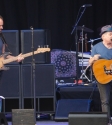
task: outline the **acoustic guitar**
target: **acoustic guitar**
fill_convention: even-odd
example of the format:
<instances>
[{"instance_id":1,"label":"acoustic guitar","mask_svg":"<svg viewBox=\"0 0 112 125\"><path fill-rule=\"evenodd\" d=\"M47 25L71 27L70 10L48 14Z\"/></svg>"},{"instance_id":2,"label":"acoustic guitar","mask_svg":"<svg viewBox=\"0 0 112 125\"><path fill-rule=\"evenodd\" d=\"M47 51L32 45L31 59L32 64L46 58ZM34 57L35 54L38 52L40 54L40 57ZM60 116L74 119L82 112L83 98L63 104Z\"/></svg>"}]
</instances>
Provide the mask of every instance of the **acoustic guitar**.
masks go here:
<instances>
[{"instance_id":1,"label":"acoustic guitar","mask_svg":"<svg viewBox=\"0 0 112 125\"><path fill-rule=\"evenodd\" d=\"M16 61L18 58L18 56L13 57L8 59L5 59L7 55L8 57L9 53L5 53L1 55L0 58L0 70L4 70L3 66L4 68L4 64L6 64ZM35 52L34 50L34 55L40 53L49 52L50 50L50 48L38 48ZM33 52L28 52L30 53L23 54L21 55L25 58L33 55Z\"/></svg>"},{"instance_id":2,"label":"acoustic guitar","mask_svg":"<svg viewBox=\"0 0 112 125\"><path fill-rule=\"evenodd\" d=\"M102 84L105 84L109 83L112 79L112 60L100 59L96 61L95 61L92 66L93 73L97 81Z\"/></svg>"}]
</instances>

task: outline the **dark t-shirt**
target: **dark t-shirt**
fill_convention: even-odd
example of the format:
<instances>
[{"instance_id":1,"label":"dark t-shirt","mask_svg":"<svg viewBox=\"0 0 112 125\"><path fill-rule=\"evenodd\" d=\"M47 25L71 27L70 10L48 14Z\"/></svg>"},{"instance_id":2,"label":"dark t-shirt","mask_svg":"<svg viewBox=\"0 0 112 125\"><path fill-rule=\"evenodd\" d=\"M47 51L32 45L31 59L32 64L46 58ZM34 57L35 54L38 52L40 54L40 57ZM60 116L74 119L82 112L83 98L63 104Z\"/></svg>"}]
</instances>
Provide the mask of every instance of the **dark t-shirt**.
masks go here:
<instances>
[{"instance_id":1,"label":"dark t-shirt","mask_svg":"<svg viewBox=\"0 0 112 125\"><path fill-rule=\"evenodd\" d=\"M2 55L2 51L3 43L0 37L0 55ZM0 70L0 83L1 85L1 80L3 72L3 70Z\"/></svg>"},{"instance_id":2,"label":"dark t-shirt","mask_svg":"<svg viewBox=\"0 0 112 125\"><path fill-rule=\"evenodd\" d=\"M112 49L110 49L106 48L102 42L98 43L94 46L93 46L91 54L92 57L97 54L98 54L102 55L100 57L102 60L102 58L104 59L108 59L108 60L112 59Z\"/></svg>"},{"instance_id":3,"label":"dark t-shirt","mask_svg":"<svg viewBox=\"0 0 112 125\"><path fill-rule=\"evenodd\" d=\"M3 43L0 37L0 54L1 56L2 52Z\"/></svg>"}]
</instances>

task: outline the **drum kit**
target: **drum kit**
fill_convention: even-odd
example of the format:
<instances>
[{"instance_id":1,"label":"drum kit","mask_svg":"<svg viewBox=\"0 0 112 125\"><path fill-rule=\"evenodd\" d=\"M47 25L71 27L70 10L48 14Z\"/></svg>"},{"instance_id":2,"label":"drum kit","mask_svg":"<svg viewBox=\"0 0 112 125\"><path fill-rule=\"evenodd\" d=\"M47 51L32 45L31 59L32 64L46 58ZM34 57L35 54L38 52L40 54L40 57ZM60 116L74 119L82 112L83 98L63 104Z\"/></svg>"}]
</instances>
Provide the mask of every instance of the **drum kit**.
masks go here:
<instances>
[{"instance_id":1,"label":"drum kit","mask_svg":"<svg viewBox=\"0 0 112 125\"><path fill-rule=\"evenodd\" d=\"M81 78L83 83L83 78L86 78L89 83L92 82L93 82L93 75L91 67L88 65L85 70L83 70L84 66L83 68L83 58L87 58L88 59L92 56L88 54L84 54L83 45L84 45L83 41L84 41L83 37L83 33L84 31L87 32L91 33L94 31L90 29L85 27L86 26L77 26L77 30L81 30L82 40L81 39L82 45L82 51L80 52L78 52L78 57L81 57L82 61L82 70L80 78L80 80ZM90 41L87 41L87 43L91 43L91 48L92 50L92 48L94 45L94 41L99 40L102 38L98 38L96 39L90 39ZM87 76L87 72L90 72L88 74L91 76ZM91 49L90 51L91 53Z\"/></svg>"}]
</instances>

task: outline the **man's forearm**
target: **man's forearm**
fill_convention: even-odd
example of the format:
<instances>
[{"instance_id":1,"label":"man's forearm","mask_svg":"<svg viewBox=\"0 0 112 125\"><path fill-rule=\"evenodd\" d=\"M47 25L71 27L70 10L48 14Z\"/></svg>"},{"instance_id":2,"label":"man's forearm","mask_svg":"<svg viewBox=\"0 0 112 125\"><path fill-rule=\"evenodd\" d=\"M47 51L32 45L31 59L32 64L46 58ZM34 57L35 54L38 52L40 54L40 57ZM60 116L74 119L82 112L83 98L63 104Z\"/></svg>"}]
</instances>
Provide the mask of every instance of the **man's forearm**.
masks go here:
<instances>
[{"instance_id":1,"label":"man's forearm","mask_svg":"<svg viewBox=\"0 0 112 125\"><path fill-rule=\"evenodd\" d=\"M94 63L95 59L96 58L92 57L89 59L89 65L92 65Z\"/></svg>"}]
</instances>

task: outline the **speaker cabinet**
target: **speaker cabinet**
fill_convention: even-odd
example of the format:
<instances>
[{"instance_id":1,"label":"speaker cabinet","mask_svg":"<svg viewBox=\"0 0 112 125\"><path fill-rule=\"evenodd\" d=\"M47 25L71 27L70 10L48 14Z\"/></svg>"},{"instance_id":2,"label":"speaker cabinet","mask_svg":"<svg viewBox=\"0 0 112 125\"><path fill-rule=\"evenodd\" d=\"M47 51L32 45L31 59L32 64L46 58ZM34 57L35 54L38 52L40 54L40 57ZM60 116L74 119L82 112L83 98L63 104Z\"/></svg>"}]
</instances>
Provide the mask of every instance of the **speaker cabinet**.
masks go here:
<instances>
[{"instance_id":1,"label":"speaker cabinet","mask_svg":"<svg viewBox=\"0 0 112 125\"><path fill-rule=\"evenodd\" d=\"M8 45L8 47L10 50L12 54L12 55L17 56L19 53L19 31L17 30L3 30L2 32L5 39ZM9 51L6 46L6 51L8 52Z\"/></svg>"},{"instance_id":2,"label":"speaker cabinet","mask_svg":"<svg viewBox=\"0 0 112 125\"><path fill-rule=\"evenodd\" d=\"M34 111L34 109L12 109L12 124L15 125L35 125L36 123Z\"/></svg>"},{"instance_id":3,"label":"speaker cabinet","mask_svg":"<svg viewBox=\"0 0 112 125\"><path fill-rule=\"evenodd\" d=\"M43 48L45 44L46 45L49 45L50 48L51 44L51 40L50 31L46 29L47 30L43 29L39 29L41 30L33 30L33 34L31 30L21 30L21 43L22 53L27 53L32 51L32 43L33 41L34 50L38 50L37 49L40 44ZM36 55L34 55L35 61L37 63L50 63L50 52L46 52L44 53L40 53ZM31 56L26 58L23 60L23 63L30 63L32 62L32 58ZM33 40L32 38L33 35Z\"/></svg>"},{"instance_id":4,"label":"speaker cabinet","mask_svg":"<svg viewBox=\"0 0 112 125\"><path fill-rule=\"evenodd\" d=\"M14 108L21 108L21 98L20 100L21 96L20 81L20 66L19 64L17 65L6 65L6 67L9 67L9 70L4 71L0 71L0 95L5 97L5 100L3 100L2 109L2 111L7 112L11 112L11 109Z\"/></svg>"},{"instance_id":5,"label":"speaker cabinet","mask_svg":"<svg viewBox=\"0 0 112 125\"><path fill-rule=\"evenodd\" d=\"M36 64L35 67L35 89L36 103L37 101L36 106L37 106L36 109L41 112L46 111L54 111L55 109L55 69L53 64ZM22 81L22 97L23 102L22 107L25 108L31 108L31 105L30 105L32 101L31 102L31 98L35 97L34 96L34 92L33 94L34 89L32 81L32 75L33 77L32 70L32 66L27 64L28 65L22 65L21 69ZM47 103L48 101L49 103L49 104ZM46 105L46 106L44 105L45 103Z\"/></svg>"},{"instance_id":6,"label":"speaker cabinet","mask_svg":"<svg viewBox=\"0 0 112 125\"><path fill-rule=\"evenodd\" d=\"M107 119L107 113L92 113L88 112L90 113L70 113L69 116L69 125L107 125L108 124Z\"/></svg>"},{"instance_id":7,"label":"speaker cabinet","mask_svg":"<svg viewBox=\"0 0 112 125\"><path fill-rule=\"evenodd\" d=\"M21 102L19 98L11 97L7 98L4 98L6 99L1 102L3 102L2 105L2 111L6 113L11 113L12 109L17 109L21 108Z\"/></svg>"},{"instance_id":8,"label":"speaker cabinet","mask_svg":"<svg viewBox=\"0 0 112 125\"><path fill-rule=\"evenodd\" d=\"M58 121L64 121L62 120L68 121L68 116L70 112L89 112L90 108L91 100L85 99L62 99L58 100L58 101L56 109L55 120Z\"/></svg>"},{"instance_id":9,"label":"speaker cabinet","mask_svg":"<svg viewBox=\"0 0 112 125\"><path fill-rule=\"evenodd\" d=\"M54 96L55 88L55 77L54 72L55 68L54 70L54 65L50 64L36 64L35 67L35 84L36 96ZM33 96L31 94L32 88L33 90L32 86L33 82L32 84L32 66L30 65L22 65L21 74L22 74L22 78L23 92L23 97L29 97Z\"/></svg>"},{"instance_id":10,"label":"speaker cabinet","mask_svg":"<svg viewBox=\"0 0 112 125\"><path fill-rule=\"evenodd\" d=\"M36 98L36 110L39 114L40 112L43 113L43 112L46 113L44 112L50 113L54 112L53 113L55 112L55 98L53 97L39 97L41 98ZM24 98L23 103L24 101L23 108L26 109L31 109L33 104L34 103L32 103L34 99L32 98Z\"/></svg>"},{"instance_id":11,"label":"speaker cabinet","mask_svg":"<svg viewBox=\"0 0 112 125\"><path fill-rule=\"evenodd\" d=\"M0 81L0 95L4 96L5 97L20 97L21 91L19 90L22 90L18 88L20 88L20 65L19 64L17 65L7 65L5 66L10 68L8 69L10 70L2 71L0 73L2 77L2 79Z\"/></svg>"}]
</instances>

